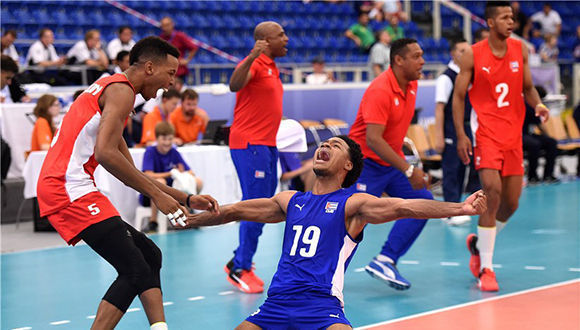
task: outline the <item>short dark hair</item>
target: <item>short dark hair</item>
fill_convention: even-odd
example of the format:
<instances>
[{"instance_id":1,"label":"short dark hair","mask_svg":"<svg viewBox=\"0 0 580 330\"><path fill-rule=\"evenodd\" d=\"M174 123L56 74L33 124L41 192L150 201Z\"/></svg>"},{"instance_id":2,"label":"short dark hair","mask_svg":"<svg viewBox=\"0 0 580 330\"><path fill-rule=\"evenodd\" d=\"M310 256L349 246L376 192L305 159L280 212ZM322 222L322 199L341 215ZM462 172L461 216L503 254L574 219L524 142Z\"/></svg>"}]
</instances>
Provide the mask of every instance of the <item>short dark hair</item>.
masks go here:
<instances>
[{"instance_id":1,"label":"short dark hair","mask_svg":"<svg viewBox=\"0 0 580 330\"><path fill-rule=\"evenodd\" d=\"M75 91L72 97L73 103L84 91L84 89L80 89Z\"/></svg>"},{"instance_id":2,"label":"short dark hair","mask_svg":"<svg viewBox=\"0 0 580 330\"><path fill-rule=\"evenodd\" d=\"M125 31L123 30L127 30L127 29L132 31L132 28L126 25L122 25L124 26L119 27L118 32L118 34L122 34L121 33Z\"/></svg>"},{"instance_id":3,"label":"short dark hair","mask_svg":"<svg viewBox=\"0 0 580 330\"><path fill-rule=\"evenodd\" d=\"M482 33L490 31L486 28L479 28L481 29L477 29L474 33L474 39L477 41L482 39Z\"/></svg>"},{"instance_id":4,"label":"short dark hair","mask_svg":"<svg viewBox=\"0 0 580 330\"><path fill-rule=\"evenodd\" d=\"M123 59L124 57L129 55L130 54L129 51L123 50L119 52L118 52L116 56L116 61L119 62L123 61Z\"/></svg>"},{"instance_id":5,"label":"short dark hair","mask_svg":"<svg viewBox=\"0 0 580 330\"><path fill-rule=\"evenodd\" d=\"M138 41L130 51L130 65L136 64L141 61L152 61L165 60L169 54L179 59L180 52L176 48L167 42L158 37L153 36L149 36Z\"/></svg>"},{"instance_id":6,"label":"short dark hair","mask_svg":"<svg viewBox=\"0 0 580 330\"><path fill-rule=\"evenodd\" d=\"M390 55L390 61L391 65L396 62L394 60L396 55L404 57L408 50L407 45L415 43L417 43L417 40L412 38L402 38L393 42L391 46Z\"/></svg>"},{"instance_id":7,"label":"short dark hair","mask_svg":"<svg viewBox=\"0 0 580 330\"><path fill-rule=\"evenodd\" d=\"M171 88L166 91L164 91L162 95L162 99L180 98L181 96L181 94L176 90Z\"/></svg>"},{"instance_id":8,"label":"short dark hair","mask_svg":"<svg viewBox=\"0 0 580 330\"><path fill-rule=\"evenodd\" d=\"M5 36L7 35L11 35L15 38L17 38L17 34L16 30L10 29L7 30L6 29L3 35Z\"/></svg>"},{"instance_id":9,"label":"short dark hair","mask_svg":"<svg viewBox=\"0 0 580 330\"><path fill-rule=\"evenodd\" d=\"M492 18L496 15L497 9L499 7L511 7L511 5L509 1L487 1L485 8L485 19Z\"/></svg>"},{"instance_id":10,"label":"short dark hair","mask_svg":"<svg viewBox=\"0 0 580 330\"><path fill-rule=\"evenodd\" d=\"M155 125L155 137L157 138L161 136L175 135L175 130L173 126L173 125L168 122L164 121L162 121Z\"/></svg>"},{"instance_id":11,"label":"short dark hair","mask_svg":"<svg viewBox=\"0 0 580 330\"><path fill-rule=\"evenodd\" d=\"M42 28L39 32L39 39L43 37L43 36L46 32L51 31L51 32L53 31L49 28Z\"/></svg>"},{"instance_id":12,"label":"short dark hair","mask_svg":"<svg viewBox=\"0 0 580 330\"><path fill-rule=\"evenodd\" d=\"M325 62L323 58L321 57L314 57L311 62L313 64L324 64Z\"/></svg>"},{"instance_id":13,"label":"short dark hair","mask_svg":"<svg viewBox=\"0 0 580 330\"><path fill-rule=\"evenodd\" d=\"M467 42L463 37L456 37L458 38L451 39L449 45L450 45L449 50L452 51L456 49L457 44Z\"/></svg>"},{"instance_id":14,"label":"short dark hair","mask_svg":"<svg viewBox=\"0 0 580 330\"><path fill-rule=\"evenodd\" d=\"M361 149L359 144L345 135L336 136L343 140L349 147L349 152L350 160L353 164L353 168L350 170L342 183L342 188L347 188L351 186L356 183L361 173L363 166L363 157Z\"/></svg>"},{"instance_id":15,"label":"short dark hair","mask_svg":"<svg viewBox=\"0 0 580 330\"><path fill-rule=\"evenodd\" d=\"M19 70L18 68L18 64L10 57L6 55L1 55L1 59L0 64L1 71L12 72L12 73L17 74Z\"/></svg>"},{"instance_id":16,"label":"short dark hair","mask_svg":"<svg viewBox=\"0 0 580 330\"><path fill-rule=\"evenodd\" d=\"M195 90L191 89L187 89L181 93L181 100L184 101L187 99L191 99L194 100L199 99L199 95Z\"/></svg>"}]
</instances>

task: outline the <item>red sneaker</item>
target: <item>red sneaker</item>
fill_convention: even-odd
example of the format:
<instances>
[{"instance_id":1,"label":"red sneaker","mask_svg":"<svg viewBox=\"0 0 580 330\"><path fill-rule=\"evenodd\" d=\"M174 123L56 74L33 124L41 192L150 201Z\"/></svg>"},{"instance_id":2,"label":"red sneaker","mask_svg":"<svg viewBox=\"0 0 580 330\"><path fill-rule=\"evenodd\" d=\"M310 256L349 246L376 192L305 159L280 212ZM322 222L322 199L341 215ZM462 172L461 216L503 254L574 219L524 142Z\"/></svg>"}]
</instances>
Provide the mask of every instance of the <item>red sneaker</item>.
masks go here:
<instances>
[{"instance_id":1,"label":"red sneaker","mask_svg":"<svg viewBox=\"0 0 580 330\"><path fill-rule=\"evenodd\" d=\"M251 276L253 281L260 286L264 287L264 281L257 276L254 271L255 269L255 267L251 267L253 268L249 271L249 276Z\"/></svg>"},{"instance_id":2,"label":"red sneaker","mask_svg":"<svg viewBox=\"0 0 580 330\"><path fill-rule=\"evenodd\" d=\"M242 270L238 272L233 271L228 274L227 279L230 283L236 287L241 291L245 293L261 293L264 291L263 286L259 285L255 281L253 276L250 275L250 271Z\"/></svg>"},{"instance_id":3,"label":"red sneaker","mask_svg":"<svg viewBox=\"0 0 580 330\"><path fill-rule=\"evenodd\" d=\"M478 239L477 235L472 233L468 235L466 241L467 247L471 255L469 265L470 269L472 273L475 278L479 278L480 274L481 264L479 253L476 244Z\"/></svg>"},{"instance_id":4,"label":"red sneaker","mask_svg":"<svg viewBox=\"0 0 580 330\"><path fill-rule=\"evenodd\" d=\"M478 287L479 287L481 291L491 292L495 292L499 290L499 288L494 271L491 270L487 268L484 268L479 276Z\"/></svg>"}]
</instances>

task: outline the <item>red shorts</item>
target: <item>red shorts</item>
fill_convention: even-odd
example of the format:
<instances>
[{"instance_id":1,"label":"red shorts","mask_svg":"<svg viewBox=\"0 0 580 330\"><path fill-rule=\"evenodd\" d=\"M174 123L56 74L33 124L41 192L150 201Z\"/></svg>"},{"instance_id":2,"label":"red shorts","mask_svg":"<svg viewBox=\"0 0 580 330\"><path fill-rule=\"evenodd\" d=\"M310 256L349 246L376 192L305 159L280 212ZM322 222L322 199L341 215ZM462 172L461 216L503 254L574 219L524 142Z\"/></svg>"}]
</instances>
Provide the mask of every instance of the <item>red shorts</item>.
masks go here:
<instances>
[{"instance_id":1,"label":"red shorts","mask_svg":"<svg viewBox=\"0 0 580 330\"><path fill-rule=\"evenodd\" d=\"M119 216L118 212L108 199L108 198L99 192L92 192L74 201L65 208L58 211L47 216L48 220L66 242L70 245L74 245L81 240L77 236L85 229L91 225L115 216Z\"/></svg>"},{"instance_id":2,"label":"red shorts","mask_svg":"<svg viewBox=\"0 0 580 330\"><path fill-rule=\"evenodd\" d=\"M486 146L479 145L474 146L474 154L475 168L476 170L483 169L494 169L500 171L501 177L510 176L518 176L524 174L523 155L523 148L520 148L508 150L502 150L496 147L485 145Z\"/></svg>"}]
</instances>

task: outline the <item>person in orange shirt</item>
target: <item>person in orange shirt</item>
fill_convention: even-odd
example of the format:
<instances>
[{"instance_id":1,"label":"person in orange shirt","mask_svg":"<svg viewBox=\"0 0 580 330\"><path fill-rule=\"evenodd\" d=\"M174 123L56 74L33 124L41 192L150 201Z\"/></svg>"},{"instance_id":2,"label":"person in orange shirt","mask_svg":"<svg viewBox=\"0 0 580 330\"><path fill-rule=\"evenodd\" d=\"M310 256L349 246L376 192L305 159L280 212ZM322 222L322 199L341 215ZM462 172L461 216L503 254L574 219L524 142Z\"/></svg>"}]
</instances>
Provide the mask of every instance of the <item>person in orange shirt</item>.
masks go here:
<instances>
[{"instance_id":1,"label":"person in orange shirt","mask_svg":"<svg viewBox=\"0 0 580 330\"><path fill-rule=\"evenodd\" d=\"M50 147L52 139L56 130L54 118L58 116L61 109L61 105L58 99L54 96L50 94L43 94L38 100L33 112L37 119L32 134L30 151L48 150Z\"/></svg>"},{"instance_id":2,"label":"person in orange shirt","mask_svg":"<svg viewBox=\"0 0 580 330\"><path fill-rule=\"evenodd\" d=\"M205 131L209 118L206 112L202 109L198 107L199 96L198 93L191 89L186 89L181 95L181 105L169 115L169 121L175 128L175 137L174 142L179 145L196 142L200 133L205 133Z\"/></svg>"},{"instance_id":3,"label":"person in orange shirt","mask_svg":"<svg viewBox=\"0 0 580 330\"><path fill-rule=\"evenodd\" d=\"M155 125L162 121L168 121L170 114L174 111L178 104L181 96L177 90L173 89L169 89L163 93L161 104L157 106L143 118L143 126L141 142L142 146L150 146L156 143L155 134Z\"/></svg>"}]
</instances>

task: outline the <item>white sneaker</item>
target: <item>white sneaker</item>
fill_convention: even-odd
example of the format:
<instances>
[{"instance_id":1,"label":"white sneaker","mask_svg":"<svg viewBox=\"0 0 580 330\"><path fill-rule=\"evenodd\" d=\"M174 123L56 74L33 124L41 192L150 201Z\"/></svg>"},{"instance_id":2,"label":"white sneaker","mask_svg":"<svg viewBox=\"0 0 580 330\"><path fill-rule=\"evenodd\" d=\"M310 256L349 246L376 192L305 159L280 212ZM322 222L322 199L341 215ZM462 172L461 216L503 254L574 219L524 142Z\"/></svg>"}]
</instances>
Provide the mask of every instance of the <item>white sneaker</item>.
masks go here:
<instances>
[{"instance_id":1,"label":"white sneaker","mask_svg":"<svg viewBox=\"0 0 580 330\"><path fill-rule=\"evenodd\" d=\"M471 217L466 215L461 215L463 216L455 216L441 219L448 225L453 226L459 226L470 222L471 221Z\"/></svg>"}]
</instances>

